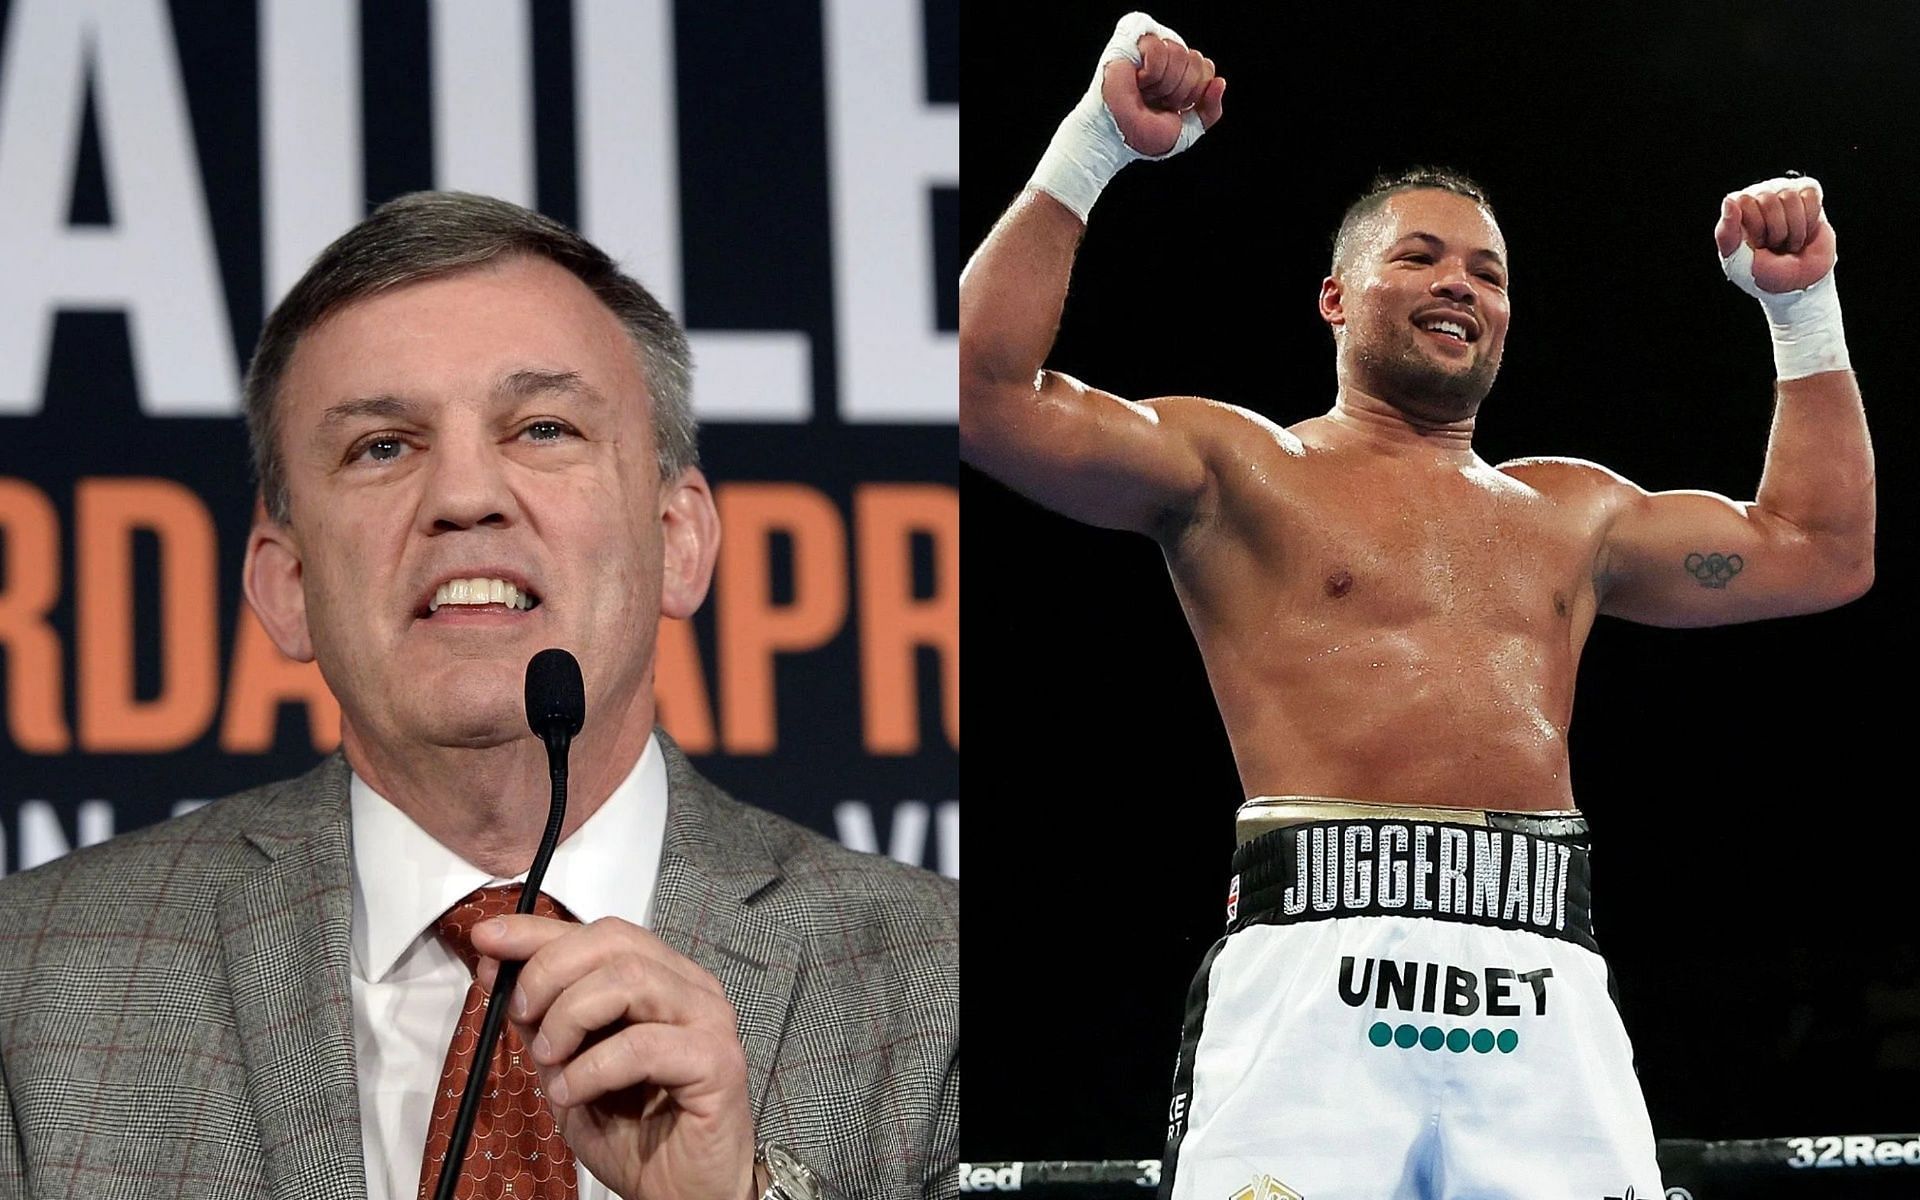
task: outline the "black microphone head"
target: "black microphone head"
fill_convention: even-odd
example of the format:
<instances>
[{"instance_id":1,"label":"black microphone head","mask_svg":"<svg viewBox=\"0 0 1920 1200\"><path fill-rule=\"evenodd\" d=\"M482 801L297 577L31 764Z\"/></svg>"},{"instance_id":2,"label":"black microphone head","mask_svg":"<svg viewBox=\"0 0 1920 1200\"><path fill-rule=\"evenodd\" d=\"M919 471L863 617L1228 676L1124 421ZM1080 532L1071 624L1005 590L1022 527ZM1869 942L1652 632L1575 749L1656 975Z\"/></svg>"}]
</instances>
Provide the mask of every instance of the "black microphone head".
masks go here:
<instances>
[{"instance_id":1,"label":"black microphone head","mask_svg":"<svg viewBox=\"0 0 1920 1200\"><path fill-rule=\"evenodd\" d=\"M579 732L584 722L584 688L579 665L573 655L563 649L549 648L539 652L529 661L525 679L525 698L528 721L533 732L545 739L557 732L570 738Z\"/></svg>"}]
</instances>

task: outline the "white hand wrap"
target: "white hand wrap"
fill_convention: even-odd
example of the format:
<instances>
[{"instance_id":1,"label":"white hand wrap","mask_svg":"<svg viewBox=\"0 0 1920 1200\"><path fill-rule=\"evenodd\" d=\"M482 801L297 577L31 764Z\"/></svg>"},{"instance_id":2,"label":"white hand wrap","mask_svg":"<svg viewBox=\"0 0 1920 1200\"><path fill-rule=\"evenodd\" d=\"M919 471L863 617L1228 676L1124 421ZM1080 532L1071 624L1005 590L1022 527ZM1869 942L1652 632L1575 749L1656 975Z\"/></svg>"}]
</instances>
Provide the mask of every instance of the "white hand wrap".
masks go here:
<instances>
[{"instance_id":1,"label":"white hand wrap","mask_svg":"<svg viewBox=\"0 0 1920 1200\"><path fill-rule=\"evenodd\" d=\"M1759 300L1768 317L1772 337L1777 378L1783 382L1829 371L1851 369L1844 333L1842 318L1832 271L1804 289L1779 293L1764 291L1755 282L1752 269L1754 253L1743 237L1735 252L1721 259L1723 271L1731 282ZM1819 188L1818 181L1808 178L1767 180L1767 182Z\"/></svg>"},{"instance_id":2,"label":"white hand wrap","mask_svg":"<svg viewBox=\"0 0 1920 1200\"><path fill-rule=\"evenodd\" d=\"M1100 193L1115 174L1129 163L1142 158L1165 159L1184 151L1200 137L1205 128L1195 110L1182 115L1182 130L1173 148L1161 156L1139 154L1125 143L1112 112L1102 97L1103 74L1107 63L1123 58L1138 66L1143 59L1137 43L1140 37L1150 33L1185 46L1184 39L1143 12L1131 12L1121 19L1103 53L1087 92L1060 125L1028 184L1053 196L1085 222Z\"/></svg>"}]
</instances>

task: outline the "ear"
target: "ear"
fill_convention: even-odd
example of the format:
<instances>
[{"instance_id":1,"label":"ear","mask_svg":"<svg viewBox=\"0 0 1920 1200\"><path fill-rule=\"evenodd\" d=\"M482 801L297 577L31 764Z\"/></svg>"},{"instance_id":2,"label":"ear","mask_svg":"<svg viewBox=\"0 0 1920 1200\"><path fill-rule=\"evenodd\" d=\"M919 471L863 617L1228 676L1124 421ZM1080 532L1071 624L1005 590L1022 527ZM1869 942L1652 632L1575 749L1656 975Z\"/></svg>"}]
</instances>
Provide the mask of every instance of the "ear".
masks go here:
<instances>
[{"instance_id":1,"label":"ear","mask_svg":"<svg viewBox=\"0 0 1920 1200\"><path fill-rule=\"evenodd\" d=\"M690 468L664 489L661 511L664 568L661 595L662 616L679 619L690 618L703 602L711 582L721 534L716 507L709 484L698 469Z\"/></svg>"},{"instance_id":2,"label":"ear","mask_svg":"<svg viewBox=\"0 0 1920 1200\"><path fill-rule=\"evenodd\" d=\"M275 645L287 658L300 662L312 662L315 657L308 628L303 581L303 566L298 545L290 530L258 510L249 537L243 570L243 589L248 603Z\"/></svg>"},{"instance_id":3,"label":"ear","mask_svg":"<svg viewBox=\"0 0 1920 1200\"><path fill-rule=\"evenodd\" d=\"M1336 276L1330 275L1323 280L1320 291L1318 308L1322 319L1338 333L1345 322L1343 285Z\"/></svg>"}]
</instances>

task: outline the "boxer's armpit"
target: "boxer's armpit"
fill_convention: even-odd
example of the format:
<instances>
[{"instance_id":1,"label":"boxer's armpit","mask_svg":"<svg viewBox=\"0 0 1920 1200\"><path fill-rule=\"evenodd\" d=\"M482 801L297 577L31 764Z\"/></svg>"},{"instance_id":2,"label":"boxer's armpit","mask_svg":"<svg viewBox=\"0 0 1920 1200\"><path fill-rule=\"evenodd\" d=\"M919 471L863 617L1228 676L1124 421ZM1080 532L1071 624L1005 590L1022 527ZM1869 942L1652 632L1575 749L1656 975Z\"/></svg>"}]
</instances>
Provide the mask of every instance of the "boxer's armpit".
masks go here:
<instances>
[{"instance_id":1,"label":"boxer's armpit","mask_svg":"<svg viewBox=\"0 0 1920 1200\"><path fill-rule=\"evenodd\" d=\"M1745 568L1745 560L1741 555L1716 552L1706 553L1696 551L1687 555L1683 564L1685 570L1704 588L1723 589Z\"/></svg>"}]
</instances>

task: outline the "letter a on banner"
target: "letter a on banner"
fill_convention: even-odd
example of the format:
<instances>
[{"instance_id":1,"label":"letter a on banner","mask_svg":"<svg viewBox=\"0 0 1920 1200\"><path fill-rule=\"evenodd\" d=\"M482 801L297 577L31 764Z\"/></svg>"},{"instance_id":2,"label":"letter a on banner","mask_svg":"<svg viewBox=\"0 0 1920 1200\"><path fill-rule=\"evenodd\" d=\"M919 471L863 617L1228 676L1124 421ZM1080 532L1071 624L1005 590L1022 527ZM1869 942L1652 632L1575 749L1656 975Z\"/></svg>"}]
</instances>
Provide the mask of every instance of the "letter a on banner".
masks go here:
<instances>
[{"instance_id":1,"label":"letter a on banner","mask_svg":"<svg viewBox=\"0 0 1920 1200\"><path fill-rule=\"evenodd\" d=\"M166 0L14 0L0 58L0 260L7 276L0 290L0 415L33 415L41 410L55 314L66 307L125 310L140 405L150 415L236 415L239 411L239 372ZM107 226L72 226L67 219L81 140L82 114L91 91L113 221Z\"/></svg>"}]
</instances>

